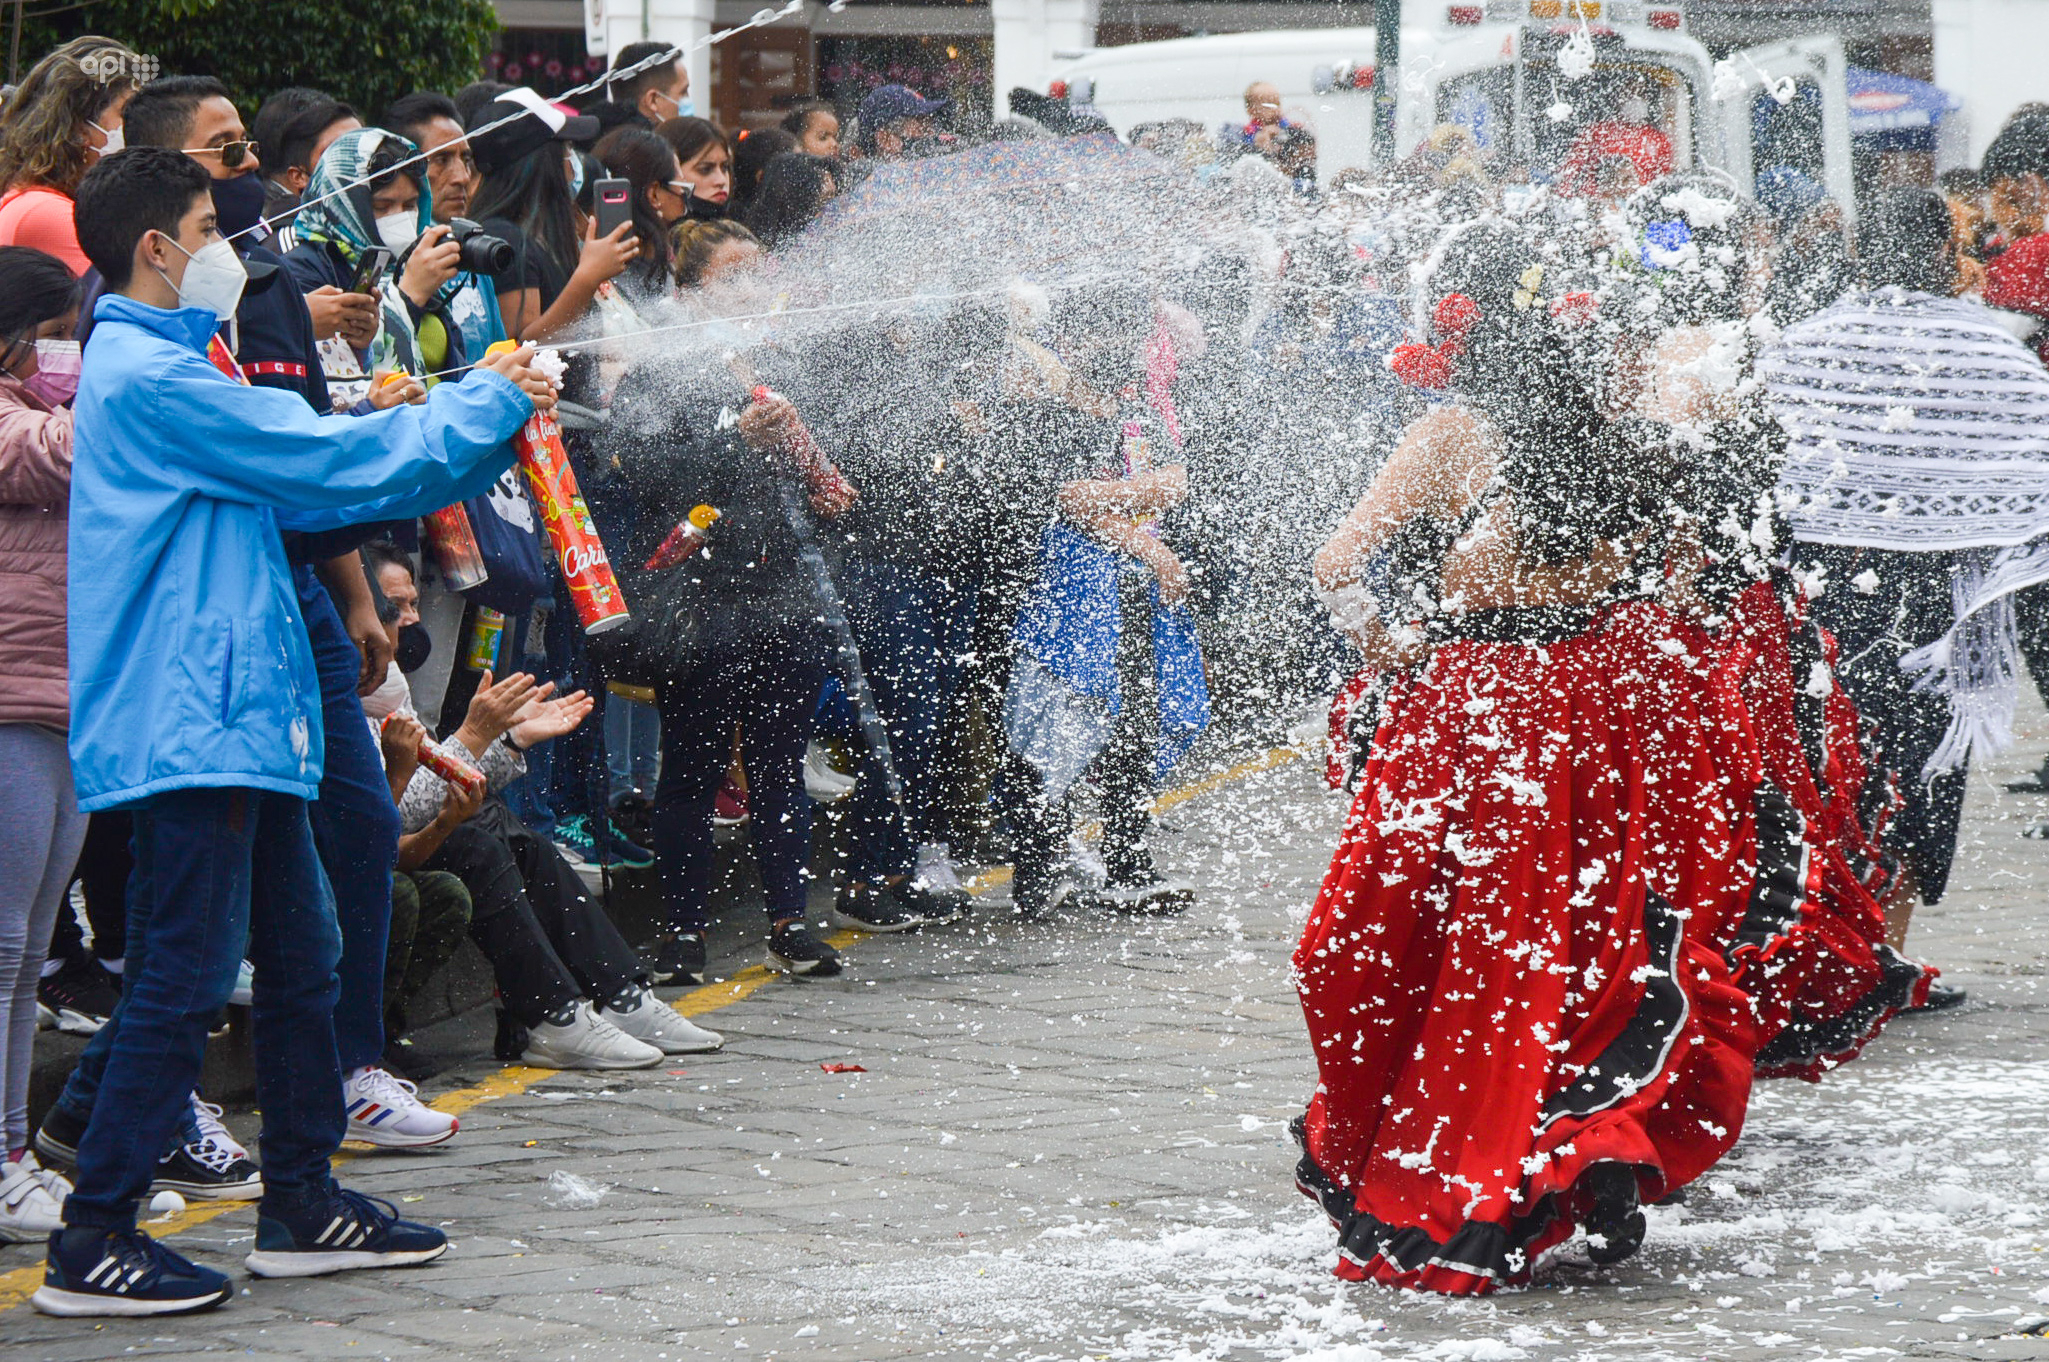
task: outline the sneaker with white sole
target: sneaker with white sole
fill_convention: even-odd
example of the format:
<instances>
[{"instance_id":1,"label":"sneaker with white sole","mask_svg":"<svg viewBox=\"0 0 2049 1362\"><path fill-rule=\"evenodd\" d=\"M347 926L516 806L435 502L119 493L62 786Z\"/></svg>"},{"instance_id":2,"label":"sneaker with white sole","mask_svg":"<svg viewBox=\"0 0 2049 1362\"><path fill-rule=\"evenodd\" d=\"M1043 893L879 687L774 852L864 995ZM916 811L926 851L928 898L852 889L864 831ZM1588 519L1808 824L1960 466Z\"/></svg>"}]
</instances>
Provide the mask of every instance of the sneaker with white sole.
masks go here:
<instances>
[{"instance_id":1,"label":"sneaker with white sole","mask_svg":"<svg viewBox=\"0 0 2049 1362\"><path fill-rule=\"evenodd\" d=\"M834 803L850 795L856 786L856 779L833 766L830 751L815 740L807 747L802 768L806 792L812 800L822 803Z\"/></svg>"},{"instance_id":2,"label":"sneaker with white sole","mask_svg":"<svg viewBox=\"0 0 2049 1362\"><path fill-rule=\"evenodd\" d=\"M33 1149L23 1151L19 1164L44 1187L45 1191L61 1205L74 1189L71 1181L60 1172L42 1165Z\"/></svg>"},{"instance_id":3,"label":"sneaker with white sole","mask_svg":"<svg viewBox=\"0 0 2049 1362\"><path fill-rule=\"evenodd\" d=\"M232 1285L224 1274L191 1262L138 1230L90 1233L67 1230L50 1238L43 1285L29 1298L38 1312L61 1317L134 1317L191 1313L216 1307L232 1295Z\"/></svg>"},{"instance_id":4,"label":"sneaker with white sole","mask_svg":"<svg viewBox=\"0 0 2049 1362\"><path fill-rule=\"evenodd\" d=\"M160 1160L150 1191L174 1191L189 1199L222 1200L254 1200L262 1197L264 1189L260 1168L222 1122L222 1107L203 1101L195 1091L190 1100L200 1138L173 1146Z\"/></svg>"},{"instance_id":5,"label":"sneaker with white sole","mask_svg":"<svg viewBox=\"0 0 2049 1362\"><path fill-rule=\"evenodd\" d=\"M917 852L913 878L923 888L941 895L965 894L966 887L951 859L950 846L945 843L929 843L921 846Z\"/></svg>"},{"instance_id":6,"label":"sneaker with white sole","mask_svg":"<svg viewBox=\"0 0 2049 1362\"><path fill-rule=\"evenodd\" d=\"M23 1163L0 1162L0 1243L26 1243L44 1240L53 1232L63 1227L60 1200L53 1196L31 1167L25 1167Z\"/></svg>"},{"instance_id":7,"label":"sneaker with white sole","mask_svg":"<svg viewBox=\"0 0 2049 1362\"><path fill-rule=\"evenodd\" d=\"M663 1050L627 1034L586 1001L580 999L530 1028L521 1062L534 1067L602 1070L646 1068L662 1062Z\"/></svg>"},{"instance_id":8,"label":"sneaker with white sole","mask_svg":"<svg viewBox=\"0 0 2049 1362\"><path fill-rule=\"evenodd\" d=\"M458 1130L457 1118L430 1108L418 1100L416 1086L376 1066L363 1066L344 1080L344 1099L348 1122L345 1138L384 1148L421 1148L440 1144L452 1138Z\"/></svg>"},{"instance_id":9,"label":"sneaker with white sole","mask_svg":"<svg viewBox=\"0 0 2049 1362\"><path fill-rule=\"evenodd\" d=\"M288 1209L266 1204L260 1211L256 1245L245 1261L253 1275L269 1278L316 1276L340 1271L414 1265L431 1261L444 1253L449 1243L443 1230L401 1219L390 1203L336 1186L328 1197L312 1204Z\"/></svg>"},{"instance_id":10,"label":"sneaker with white sole","mask_svg":"<svg viewBox=\"0 0 2049 1362\"><path fill-rule=\"evenodd\" d=\"M799 920L773 927L767 941L766 964L770 970L793 975L817 978L836 976L841 973L842 965L838 953L828 944L813 937L803 922Z\"/></svg>"},{"instance_id":11,"label":"sneaker with white sole","mask_svg":"<svg viewBox=\"0 0 2049 1362\"><path fill-rule=\"evenodd\" d=\"M705 1053L720 1050L724 1039L719 1033L698 1026L644 988L637 988L600 1008L600 1016L631 1037L655 1047L667 1055Z\"/></svg>"}]
</instances>

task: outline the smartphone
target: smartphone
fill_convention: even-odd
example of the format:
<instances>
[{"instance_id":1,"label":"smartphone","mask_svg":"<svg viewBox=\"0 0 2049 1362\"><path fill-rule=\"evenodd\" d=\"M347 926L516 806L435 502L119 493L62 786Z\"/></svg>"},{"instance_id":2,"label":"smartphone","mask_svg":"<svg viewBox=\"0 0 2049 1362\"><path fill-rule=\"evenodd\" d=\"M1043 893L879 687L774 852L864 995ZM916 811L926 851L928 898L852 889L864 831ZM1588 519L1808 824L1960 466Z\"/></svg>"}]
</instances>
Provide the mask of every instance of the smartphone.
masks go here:
<instances>
[{"instance_id":1,"label":"smartphone","mask_svg":"<svg viewBox=\"0 0 2049 1362\"><path fill-rule=\"evenodd\" d=\"M599 179L593 185L596 222L596 234L601 239L607 237L622 225L631 221L631 184L624 178L608 177Z\"/></svg>"},{"instance_id":2,"label":"smartphone","mask_svg":"<svg viewBox=\"0 0 2049 1362\"><path fill-rule=\"evenodd\" d=\"M394 252L386 246L374 246L366 249L359 260L356 272L347 291L354 294L373 294L378 283L389 269L394 259Z\"/></svg>"}]
</instances>

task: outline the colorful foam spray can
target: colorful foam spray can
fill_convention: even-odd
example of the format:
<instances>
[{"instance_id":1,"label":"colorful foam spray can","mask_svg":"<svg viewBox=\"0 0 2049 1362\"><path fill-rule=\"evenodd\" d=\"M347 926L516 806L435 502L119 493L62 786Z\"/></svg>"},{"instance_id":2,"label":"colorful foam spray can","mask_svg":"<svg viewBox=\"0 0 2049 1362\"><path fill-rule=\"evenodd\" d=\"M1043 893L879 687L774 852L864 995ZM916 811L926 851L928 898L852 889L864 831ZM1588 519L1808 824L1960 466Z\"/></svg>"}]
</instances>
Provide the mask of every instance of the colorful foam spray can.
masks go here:
<instances>
[{"instance_id":1,"label":"colorful foam spray can","mask_svg":"<svg viewBox=\"0 0 2049 1362\"><path fill-rule=\"evenodd\" d=\"M567 457L560 426L552 412L537 412L511 441L544 522L563 577L586 634L602 634L627 623L631 619L608 558ZM499 342L491 351L514 348L510 342Z\"/></svg>"},{"instance_id":2,"label":"colorful foam spray can","mask_svg":"<svg viewBox=\"0 0 2049 1362\"><path fill-rule=\"evenodd\" d=\"M506 618L502 613L488 607L479 606L466 644L463 661L465 668L472 672L496 671L504 637Z\"/></svg>"}]
</instances>

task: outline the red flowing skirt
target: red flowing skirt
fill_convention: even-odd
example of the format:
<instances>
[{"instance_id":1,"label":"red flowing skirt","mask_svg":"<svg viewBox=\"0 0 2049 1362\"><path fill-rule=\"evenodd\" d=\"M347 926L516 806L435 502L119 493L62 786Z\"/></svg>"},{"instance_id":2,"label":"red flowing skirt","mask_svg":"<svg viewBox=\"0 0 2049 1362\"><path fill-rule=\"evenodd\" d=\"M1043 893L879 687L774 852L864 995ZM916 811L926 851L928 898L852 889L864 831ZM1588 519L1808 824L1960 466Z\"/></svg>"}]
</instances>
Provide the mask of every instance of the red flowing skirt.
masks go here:
<instances>
[{"instance_id":1,"label":"red flowing skirt","mask_svg":"<svg viewBox=\"0 0 2049 1362\"><path fill-rule=\"evenodd\" d=\"M1923 1002L1935 971L1903 958L1886 944L1882 896L1890 885L1893 862L1878 843L1886 802L1872 799L1855 706L1833 677L1833 641L1782 602L1773 582L1757 582L1736 599L1711 644L1726 676L1733 675L1761 768L1754 796L1756 872L1749 904L1724 945L1738 984L1751 996L1760 1028L1759 1074L1815 1079L1853 1057L1898 1011Z\"/></svg>"},{"instance_id":2,"label":"red flowing skirt","mask_svg":"<svg viewBox=\"0 0 2049 1362\"><path fill-rule=\"evenodd\" d=\"M1630 1166L1648 1202L1704 1173L1739 1135L1757 1046L1751 1009L1712 936L1741 920L1753 876L1751 813L1757 754L1704 634L1650 602L1609 607L1586 633L1544 646L1461 641L1438 648L1424 668L1388 691L1343 837L1293 960L1321 1080L1297 1131L1305 1149L1297 1180L1330 1214L1341 1236L1338 1275L1465 1295L1526 1279L1538 1255L1568 1237L1588 1208L1579 1178L1597 1162Z\"/></svg>"}]
</instances>

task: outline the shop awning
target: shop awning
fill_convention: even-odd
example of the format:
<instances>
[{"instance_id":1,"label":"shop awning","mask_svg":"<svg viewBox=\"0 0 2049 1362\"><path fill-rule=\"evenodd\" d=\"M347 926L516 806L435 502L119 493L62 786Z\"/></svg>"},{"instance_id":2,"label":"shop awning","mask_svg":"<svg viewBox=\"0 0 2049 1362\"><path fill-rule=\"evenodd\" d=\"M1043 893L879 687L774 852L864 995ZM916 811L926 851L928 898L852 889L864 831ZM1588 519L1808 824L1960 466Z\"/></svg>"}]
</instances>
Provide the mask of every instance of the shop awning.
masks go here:
<instances>
[{"instance_id":1,"label":"shop awning","mask_svg":"<svg viewBox=\"0 0 2049 1362\"><path fill-rule=\"evenodd\" d=\"M1847 76L1850 132L1855 137L1883 137L1893 141L1931 132L1943 117L1962 108L1960 101L1936 85L1897 74L1849 66Z\"/></svg>"}]
</instances>

